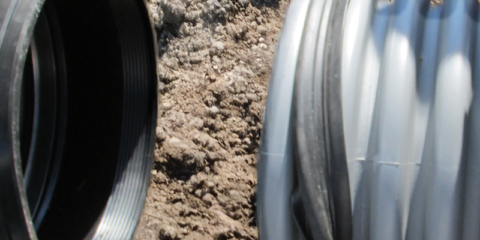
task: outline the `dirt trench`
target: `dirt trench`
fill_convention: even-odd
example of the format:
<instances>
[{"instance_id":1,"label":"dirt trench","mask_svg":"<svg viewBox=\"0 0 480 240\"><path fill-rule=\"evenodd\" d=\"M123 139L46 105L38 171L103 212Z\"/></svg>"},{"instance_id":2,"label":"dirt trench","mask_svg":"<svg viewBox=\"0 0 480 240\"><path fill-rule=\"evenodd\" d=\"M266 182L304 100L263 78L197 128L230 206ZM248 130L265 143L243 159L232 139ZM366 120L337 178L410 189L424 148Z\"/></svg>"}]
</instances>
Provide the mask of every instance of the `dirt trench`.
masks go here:
<instances>
[{"instance_id":1,"label":"dirt trench","mask_svg":"<svg viewBox=\"0 0 480 240\"><path fill-rule=\"evenodd\" d=\"M148 5L157 33L159 61L158 65L159 91L158 125L156 133L155 163L144 212L134 238L138 240L173 240L182 239L193 240L258 239L255 215L256 155L258 151L269 78L277 43L288 1L242 0L150 0Z\"/></svg>"}]
</instances>

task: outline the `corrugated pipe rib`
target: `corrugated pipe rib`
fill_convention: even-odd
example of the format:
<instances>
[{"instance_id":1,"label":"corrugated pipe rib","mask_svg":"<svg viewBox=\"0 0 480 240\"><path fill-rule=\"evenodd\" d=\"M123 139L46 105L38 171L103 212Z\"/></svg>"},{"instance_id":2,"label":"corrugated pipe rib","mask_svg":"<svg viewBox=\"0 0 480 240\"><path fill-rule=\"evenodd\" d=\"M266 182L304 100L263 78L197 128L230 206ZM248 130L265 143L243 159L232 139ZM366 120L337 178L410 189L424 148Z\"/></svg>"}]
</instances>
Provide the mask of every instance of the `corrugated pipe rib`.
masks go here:
<instances>
[{"instance_id":1,"label":"corrugated pipe rib","mask_svg":"<svg viewBox=\"0 0 480 240\"><path fill-rule=\"evenodd\" d=\"M285 216L293 220L281 222L297 233L296 239L356 239L360 240L411 239L480 239L480 150L480 84L479 33L479 3L475 0L449 0L435 5L426 0L387 0L341 1L313 0L295 3L310 8L302 12L290 10L286 19L271 80L272 86L287 85L292 87L270 89L267 105L261 156L259 163L259 206L269 206L258 209L261 240L272 239L265 232L281 227L279 220L267 221L270 212L291 209ZM290 28L294 20L291 16L306 20L302 25L301 41L287 49L281 42L295 37ZM287 188L275 188L270 176L283 174ZM271 202L274 194L287 194L290 202ZM278 105L278 96L293 96L287 104ZM274 147L283 156L274 161L270 153ZM273 129L287 133L272 141ZM276 74L293 68L296 75ZM296 58L282 58L287 51ZM290 166L282 172L276 165ZM278 113L284 111L282 120ZM283 145L271 144L282 141Z\"/></svg>"},{"instance_id":2,"label":"corrugated pipe rib","mask_svg":"<svg viewBox=\"0 0 480 240\"><path fill-rule=\"evenodd\" d=\"M477 226L480 219L480 197L478 193L480 170L478 138L478 86L477 55L478 1L445 1L443 5L433 6L427 1L398 0L394 2L380 0L364 2L352 1L347 10L344 33L342 71L342 92L346 149L348 161L354 222L354 239L476 239L480 238Z\"/></svg>"}]
</instances>

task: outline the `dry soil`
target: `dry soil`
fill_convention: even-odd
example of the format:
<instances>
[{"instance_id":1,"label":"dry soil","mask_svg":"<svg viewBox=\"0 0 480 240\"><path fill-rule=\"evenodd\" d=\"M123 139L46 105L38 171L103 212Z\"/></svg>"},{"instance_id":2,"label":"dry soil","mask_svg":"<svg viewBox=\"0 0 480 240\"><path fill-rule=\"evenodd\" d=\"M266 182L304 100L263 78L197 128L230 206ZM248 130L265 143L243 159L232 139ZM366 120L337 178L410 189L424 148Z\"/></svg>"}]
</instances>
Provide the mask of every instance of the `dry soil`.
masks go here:
<instances>
[{"instance_id":1,"label":"dry soil","mask_svg":"<svg viewBox=\"0 0 480 240\"><path fill-rule=\"evenodd\" d=\"M159 90L158 126L156 130L155 163L144 212L135 236L135 240L169 240L186 239L191 240L258 239L255 215L256 161L262 125L262 118L274 54L288 0L279 1L241 0L149 0L149 9L157 31L159 60L158 64Z\"/></svg>"}]
</instances>

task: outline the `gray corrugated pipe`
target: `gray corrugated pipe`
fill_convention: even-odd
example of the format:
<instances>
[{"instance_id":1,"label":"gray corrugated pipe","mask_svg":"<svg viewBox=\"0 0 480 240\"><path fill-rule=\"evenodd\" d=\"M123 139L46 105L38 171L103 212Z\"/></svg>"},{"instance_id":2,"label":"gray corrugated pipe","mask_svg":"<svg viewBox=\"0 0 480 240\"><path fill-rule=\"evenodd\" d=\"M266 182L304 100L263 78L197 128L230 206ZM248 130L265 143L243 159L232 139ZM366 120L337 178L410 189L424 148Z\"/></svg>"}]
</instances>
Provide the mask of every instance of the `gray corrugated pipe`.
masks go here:
<instances>
[{"instance_id":1,"label":"gray corrugated pipe","mask_svg":"<svg viewBox=\"0 0 480 240\"><path fill-rule=\"evenodd\" d=\"M480 221L480 165L479 90L480 49L477 45L479 34L479 6L476 0L447 0L441 5L432 5L429 1L407 0L376 0L350 1L345 5L340 1L313 0L303 1L293 1L287 16L279 45L270 86L259 166L258 215L261 239L300 239L299 235L308 239L480 239L478 228ZM320 21L313 14L322 14Z\"/></svg>"}]
</instances>

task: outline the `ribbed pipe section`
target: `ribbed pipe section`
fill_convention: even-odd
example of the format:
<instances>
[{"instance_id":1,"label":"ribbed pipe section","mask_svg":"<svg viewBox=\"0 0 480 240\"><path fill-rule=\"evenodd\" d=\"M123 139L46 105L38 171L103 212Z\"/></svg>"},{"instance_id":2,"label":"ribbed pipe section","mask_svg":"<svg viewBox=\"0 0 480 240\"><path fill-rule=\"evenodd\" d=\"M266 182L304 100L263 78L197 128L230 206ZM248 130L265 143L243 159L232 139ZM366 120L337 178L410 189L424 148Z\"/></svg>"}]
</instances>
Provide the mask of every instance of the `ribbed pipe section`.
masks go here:
<instances>
[{"instance_id":1,"label":"ribbed pipe section","mask_svg":"<svg viewBox=\"0 0 480 240\"><path fill-rule=\"evenodd\" d=\"M149 182L154 150L155 128L157 116L157 86L155 37L144 0L65 1L43 0L0 0L0 240L34 239L99 239L118 240L131 239L141 214ZM31 97L52 95L59 96L53 103L35 105L35 110L52 109L58 110L48 123L56 126L53 131L49 127L32 130L32 135L48 129L48 137L38 138L43 141L55 138L54 157L49 158L34 151L26 152L21 151L21 146L28 146L22 136L24 103ZM29 96L24 87L31 79L33 83L55 82L60 87L50 88L38 95ZM45 174L44 181L30 180L24 172L32 162L41 166L31 168ZM41 185L38 201L30 201L28 183ZM28 48L35 48L37 43L44 53L41 57L31 57ZM52 43L51 49L41 45L38 36L48 39L48 43ZM22 76L40 69L36 79ZM47 162L26 161L32 155ZM50 67L28 69L35 64ZM54 69L50 75L43 74L45 69ZM24 64L30 56L32 64ZM33 206L38 205L38 212Z\"/></svg>"},{"instance_id":2,"label":"ribbed pipe section","mask_svg":"<svg viewBox=\"0 0 480 240\"><path fill-rule=\"evenodd\" d=\"M30 219L30 214L24 186L22 168L21 164L18 160L20 156L20 147L17 140L20 136L19 131L19 115L20 98L19 94L21 87L21 81L26 54L29 45L28 41L31 37L34 29L33 25L37 18L39 13L39 9L43 4L43 0L33 2L24 0L2 0L0 4L0 122L0 239L10 240L11 239L29 239L36 240L35 230Z\"/></svg>"},{"instance_id":3,"label":"ribbed pipe section","mask_svg":"<svg viewBox=\"0 0 480 240\"><path fill-rule=\"evenodd\" d=\"M433 6L428 1L408 0L369 0L365 1L351 1L347 9L344 30L342 64L342 92L345 138L352 200L354 239L436 239L479 239L480 207L480 129L478 125L480 121L480 74L474 69L480 69L480 52L476 45L479 40L478 2L474 0L446 0L443 5Z\"/></svg>"},{"instance_id":4,"label":"ribbed pipe section","mask_svg":"<svg viewBox=\"0 0 480 240\"><path fill-rule=\"evenodd\" d=\"M156 97L157 83L149 80L156 77L156 72L151 70L156 68L156 60L152 57L153 45L143 44L155 38L151 34L151 25L144 16L148 16L147 10L142 1L122 0L124 1L111 0L110 2L120 31L119 35L122 51L124 83L124 106L122 132L120 147L119 160L112 193L109 200L103 217L93 239L99 240L104 239L114 240L119 239L131 239L142 211L147 190L150 177L151 162L144 159L153 159L156 110L156 106L152 100ZM130 15L132 9L142 14Z\"/></svg>"}]
</instances>

